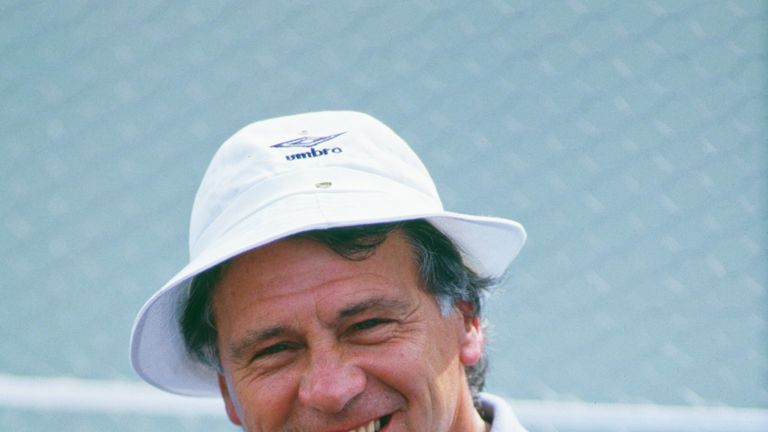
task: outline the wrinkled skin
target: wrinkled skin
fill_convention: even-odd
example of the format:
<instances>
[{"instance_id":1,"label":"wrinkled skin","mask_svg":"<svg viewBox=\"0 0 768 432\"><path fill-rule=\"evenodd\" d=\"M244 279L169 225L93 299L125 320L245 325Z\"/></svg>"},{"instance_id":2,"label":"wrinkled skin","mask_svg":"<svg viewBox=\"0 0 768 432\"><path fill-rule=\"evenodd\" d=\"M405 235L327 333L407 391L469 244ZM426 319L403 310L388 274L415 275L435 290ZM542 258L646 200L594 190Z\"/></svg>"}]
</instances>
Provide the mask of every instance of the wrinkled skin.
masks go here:
<instances>
[{"instance_id":1,"label":"wrinkled skin","mask_svg":"<svg viewBox=\"0 0 768 432\"><path fill-rule=\"evenodd\" d=\"M412 431L429 432L473 432L485 430L485 425L473 406L463 367L475 363L481 355L483 341L478 319L462 313L462 304L446 316L442 316L435 300L421 289L414 255L402 234L396 231L368 258L358 262L345 259L322 245L306 239L289 239L270 244L241 255L232 262L216 289L213 302L223 373L218 379L230 420L248 432L303 431L343 432L366 425L373 419L384 419L386 432Z\"/></svg>"}]
</instances>

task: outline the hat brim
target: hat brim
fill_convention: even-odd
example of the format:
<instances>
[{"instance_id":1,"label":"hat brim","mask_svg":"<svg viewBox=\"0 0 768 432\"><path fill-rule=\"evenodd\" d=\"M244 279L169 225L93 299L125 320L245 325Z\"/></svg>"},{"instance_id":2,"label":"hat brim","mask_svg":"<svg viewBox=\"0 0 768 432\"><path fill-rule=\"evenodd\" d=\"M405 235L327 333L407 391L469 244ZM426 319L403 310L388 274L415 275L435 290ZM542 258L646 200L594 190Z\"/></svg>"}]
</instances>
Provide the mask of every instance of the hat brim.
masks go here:
<instances>
[{"instance_id":1,"label":"hat brim","mask_svg":"<svg viewBox=\"0 0 768 432\"><path fill-rule=\"evenodd\" d=\"M511 220L492 217L476 216L444 211L407 214L387 214L383 207L375 218L363 216L350 217L350 212L346 210L346 219L322 218L317 215L310 215L302 220L330 220L334 221L309 225L300 223L293 217L293 224L277 219L267 229L256 226L237 230L238 236L222 239L217 246L208 249L189 263L147 301L138 314L132 330L130 360L137 374L149 383L161 389L174 393L192 396L218 396L217 372L188 354L181 333L178 320L180 307L187 298L191 281L197 275L212 267L247 251L291 235L308 230L422 219L426 219L453 241L461 251L466 264L474 271L483 277L500 277L525 244L526 233L521 224ZM316 203L306 206L305 210L311 212ZM294 201L292 210L299 208ZM243 233L247 233L248 238L243 238Z\"/></svg>"}]
</instances>

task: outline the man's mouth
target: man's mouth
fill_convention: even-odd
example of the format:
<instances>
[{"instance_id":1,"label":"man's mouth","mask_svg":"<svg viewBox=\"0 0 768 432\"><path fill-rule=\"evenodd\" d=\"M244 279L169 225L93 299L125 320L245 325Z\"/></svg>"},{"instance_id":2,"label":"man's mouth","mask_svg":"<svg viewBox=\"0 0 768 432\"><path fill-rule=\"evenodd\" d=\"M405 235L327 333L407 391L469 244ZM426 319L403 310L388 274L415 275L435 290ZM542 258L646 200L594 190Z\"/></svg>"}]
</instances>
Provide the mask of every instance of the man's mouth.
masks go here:
<instances>
[{"instance_id":1,"label":"man's mouth","mask_svg":"<svg viewBox=\"0 0 768 432\"><path fill-rule=\"evenodd\" d=\"M386 415L380 418L372 420L366 425L361 426L355 429L352 429L347 432L378 432L382 430L389 422L391 418L391 415Z\"/></svg>"}]
</instances>

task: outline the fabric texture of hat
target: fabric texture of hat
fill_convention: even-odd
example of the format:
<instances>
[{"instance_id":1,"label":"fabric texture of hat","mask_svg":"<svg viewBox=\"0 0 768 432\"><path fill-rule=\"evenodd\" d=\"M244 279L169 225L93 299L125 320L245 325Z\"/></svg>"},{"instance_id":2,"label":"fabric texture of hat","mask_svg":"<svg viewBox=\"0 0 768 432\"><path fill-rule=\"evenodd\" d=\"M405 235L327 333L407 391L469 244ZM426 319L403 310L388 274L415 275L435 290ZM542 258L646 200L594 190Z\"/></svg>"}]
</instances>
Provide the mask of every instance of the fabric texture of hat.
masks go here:
<instances>
[{"instance_id":1,"label":"fabric texture of hat","mask_svg":"<svg viewBox=\"0 0 768 432\"><path fill-rule=\"evenodd\" d=\"M131 362L138 375L151 384L164 390L185 395L214 396L219 394L216 372L187 353L178 321L181 306L188 296L192 279L202 272L244 252L299 232L311 230L425 218L455 242L461 251L466 264L481 276L501 276L523 246L526 235L521 224L507 219L467 215L445 211L429 173L411 148L387 126L367 114L347 111L330 111L295 115L255 122L242 129L224 143L211 161L194 201L189 234L190 262L146 302L135 320L131 340Z\"/></svg>"}]
</instances>

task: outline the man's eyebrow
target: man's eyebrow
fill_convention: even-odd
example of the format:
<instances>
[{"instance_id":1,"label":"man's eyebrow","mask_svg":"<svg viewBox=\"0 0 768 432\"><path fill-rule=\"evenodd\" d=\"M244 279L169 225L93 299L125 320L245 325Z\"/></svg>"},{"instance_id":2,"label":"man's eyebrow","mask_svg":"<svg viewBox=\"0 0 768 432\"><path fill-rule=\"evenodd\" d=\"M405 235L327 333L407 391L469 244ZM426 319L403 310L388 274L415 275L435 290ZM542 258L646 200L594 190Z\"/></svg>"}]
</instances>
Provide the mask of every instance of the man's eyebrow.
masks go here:
<instances>
[{"instance_id":1,"label":"man's eyebrow","mask_svg":"<svg viewBox=\"0 0 768 432\"><path fill-rule=\"evenodd\" d=\"M379 297L375 298L369 299L348 306L339 311L336 318L337 322L367 311L372 310L402 312L406 312L409 308L409 304L403 300L388 298Z\"/></svg>"},{"instance_id":2,"label":"man's eyebrow","mask_svg":"<svg viewBox=\"0 0 768 432\"><path fill-rule=\"evenodd\" d=\"M274 326L250 331L241 339L232 343L228 346L228 350L231 357L237 360L241 360L250 356L253 347L272 339L291 333L290 329L282 325L276 325ZM343 320L370 310L389 311L393 311L396 313L405 313L410 309L408 303L402 300L381 297L377 297L349 305L338 312L335 321L337 323Z\"/></svg>"},{"instance_id":3,"label":"man's eyebrow","mask_svg":"<svg viewBox=\"0 0 768 432\"><path fill-rule=\"evenodd\" d=\"M228 348L229 354L235 359L242 359L248 356L253 347L258 345L268 340L273 339L290 332L285 326L279 325L268 327L268 328L249 331L244 338L230 344Z\"/></svg>"}]
</instances>

